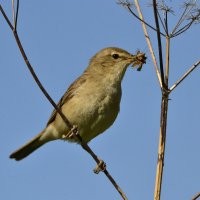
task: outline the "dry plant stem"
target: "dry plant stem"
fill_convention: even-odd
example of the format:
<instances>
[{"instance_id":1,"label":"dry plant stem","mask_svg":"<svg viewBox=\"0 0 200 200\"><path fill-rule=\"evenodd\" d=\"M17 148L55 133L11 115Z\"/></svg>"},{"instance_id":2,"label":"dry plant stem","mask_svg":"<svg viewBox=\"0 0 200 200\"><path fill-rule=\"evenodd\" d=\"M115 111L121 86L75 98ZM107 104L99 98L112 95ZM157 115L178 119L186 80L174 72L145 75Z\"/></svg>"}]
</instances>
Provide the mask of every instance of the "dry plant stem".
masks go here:
<instances>
[{"instance_id":1,"label":"dry plant stem","mask_svg":"<svg viewBox=\"0 0 200 200\"><path fill-rule=\"evenodd\" d=\"M200 64L200 60L198 61L192 66L191 67L177 82L168 90L171 92L186 78L195 68L198 68L196 67Z\"/></svg>"},{"instance_id":2,"label":"dry plant stem","mask_svg":"<svg viewBox=\"0 0 200 200\"><path fill-rule=\"evenodd\" d=\"M165 82L167 87L168 87L168 83L169 73L169 66L170 52L170 39L167 35L166 37L166 60L165 75Z\"/></svg>"},{"instance_id":3,"label":"dry plant stem","mask_svg":"<svg viewBox=\"0 0 200 200\"><path fill-rule=\"evenodd\" d=\"M158 148L158 157L156 175L155 185L154 196L154 200L160 200L161 195L162 181L164 165L165 150L166 138L167 117L168 105L168 96L169 96L168 92L166 92L168 89L167 85L164 79L163 57L162 54L162 44L161 40L159 23L158 16L157 4L156 0L153 0L153 6L155 22L157 30L158 49L159 51L160 70L163 87L162 90L162 97L161 108L160 127L159 145ZM169 71L169 60L165 63L167 64L166 69L168 73ZM167 51L166 57L168 60L169 56L169 45L167 45L168 50ZM166 74L165 78L168 82L168 74ZM167 39L167 43L169 44L168 41Z\"/></svg>"},{"instance_id":4,"label":"dry plant stem","mask_svg":"<svg viewBox=\"0 0 200 200\"><path fill-rule=\"evenodd\" d=\"M16 31L17 28L17 24L18 18L19 4L19 0L17 0L17 6L15 18L14 27Z\"/></svg>"},{"instance_id":5,"label":"dry plant stem","mask_svg":"<svg viewBox=\"0 0 200 200\"><path fill-rule=\"evenodd\" d=\"M142 22L144 21L143 17L140 7L138 0L133 1L135 2L135 7L136 5L137 11L138 12L140 19L143 21L141 21L144 33L146 39L150 52L154 65L154 66L158 80L161 88L162 88L162 83L160 74L157 63L155 55L153 49L150 38L148 34L147 29L145 23Z\"/></svg>"},{"instance_id":6,"label":"dry plant stem","mask_svg":"<svg viewBox=\"0 0 200 200\"><path fill-rule=\"evenodd\" d=\"M181 28L175 33L171 35L172 38L177 36L183 33L189 29L192 25L194 22L194 20L190 20L192 21L190 22Z\"/></svg>"},{"instance_id":7,"label":"dry plant stem","mask_svg":"<svg viewBox=\"0 0 200 200\"><path fill-rule=\"evenodd\" d=\"M167 34L167 30L165 25L163 21L161 16L160 15L159 11L157 11L157 14L161 23L162 26L166 34Z\"/></svg>"},{"instance_id":8,"label":"dry plant stem","mask_svg":"<svg viewBox=\"0 0 200 200\"><path fill-rule=\"evenodd\" d=\"M160 127L159 145L158 148L158 157L156 175L155 181L154 200L160 200L162 184L162 180L164 167L165 147L166 141L166 134L167 120L168 104L169 92L163 89L161 107ZM170 43L170 39L167 35L166 37L166 54L165 81L166 86L168 89L169 66L169 61Z\"/></svg>"},{"instance_id":9,"label":"dry plant stem","mask_svg":"<svg viewBox=\"0 0 200 200\"><path fill-rule=\"evenodd\" d=\"M162 44L161 40L160 29L158 17L157 3L156 0L153 0L153 5L154 15L155 21L157 32L157 36L158 46L159 54L160 70L161 78L162 82L162 86L166 89L164 78L163 60L162 51Z\"/></svg>"},{"instance_id":10,"label":"dry plant stem","mask_svg":"<svg viewBox=\"0 0 200 200\"><path fill-rule=\"evenodd\" d=\"M200 192L196 194L192 199L193 200L197 200L200 196Z\"/></svg>"},{"instance_id":11,"label":"dry plant stem","mask_svg":"<svg viewBox=\"0 0 200 200\"><path fill-rule=\"evenodd\" d=\"M63 120L66 124L72 131L73 132L75 137L80 141L82 147L93 157L97 164L99 164L99 160L98 158L87 144L87 143L84 142L78 132L77 128L74 128L74 127L69 121L59 108L58 108L56 104L47 92L41 83L34 71L27 57L17 33L16 28L16 20L14 23L15 26L13 26L8 18L1 5L0 6L0 10L6 21L11 29L13 33L18 46L24 60L28 68L37 84L43 93L52 105L60 115ZM116 189L124 200L128 200L126 196L118 185L106 169L103 171L107 177L111 182ZM17 19L17 16L15 15L16 16L15 19ZM17 7L17 11L18 13L18 9Z\"/></svg>"},{"instance_id":12,"label":"dry plant stem","mask_svg":"<svg viewBox=\"0 0 200 200\"><path fill-rule=\"evenodd\" d=\"M158 152L158 157L156 175L155 185L154 196L154 200L160 200L161 192L162 181L164 162L165 151L166 137L167 117L168 105L168 93L163 93L162 97L161 110L160 128L160 134Z\"/></svg>"},{"instance_id":13,"label":"dry plant stem","mask_svg":"<svg viewBox=\"0 0 200 200\"><path fill-rule=\"evenodd\" d=\"M191 26L194 21L195 20L191 20L191 22L190 22L182 28L177 31L177 30L183 22L187 17L190 12L193 8L196 2L197 1L193 1L193 3L189 6L185 6L185 8L179 20L173 30L171 34L174 37L184 32ZM182 31L183 30L185 31Z\"/></svg>"},{"instance_id":14,"label":"dry plant stem","mask_svg":"<svg viewBox=\"0 0 200 200\"><path fill-rule=\"evenodd\" d=\"M164 18L166 30L166 34L168 37L169 32L168 27L168 11L165 11L165 18Z\"/></svg>"},{"instance_id":15,"label":"dry plant stem","mask_svg":"<svg viewBox=\"0 0 200 200\"><path fill-rule=\"evenodd\" d=\"M140 17L139 17L134 13L130 7L131 6L127 6L128 9L131 14L135 17L142 22L147 26L152 29L152 30L157 31L156 28L155 28L149 24ZM159 33L163 36L164 36L166 35L161 32Z\"/></svg>"},{"instance_id":16,"label":"dry plant stem","mask_svg":"<svg viewBox=\"0 0 200 200\"><path fill-rule=\"evenodd\" d=\"M154 200L160 200L161 192L162 179L164 162L165 145L166 139L167 116L168 104L168 94L166 88L162 87L164 83L164 76L162 58L161 60L161 66L162 74L163 78L161 79L160 73L158 69L158 67L150 40L144 23L142 23L143 28L146 39L151 53L155 68L162 91L161 113L160 130L160 134L158 152L158 159L156 175L155 188L154 196ZM157 29L158 43L160 55L159 59L161 57L162 57L162 49L160 36L159 32L158 17L157 18L157 26L156 24ZM138 12L141 19L143 19L139 4L137 0L135 0L135 4ZM165 77L168 81L169 69L169 60L168 60L166 64L167 68L167 73ZM166 58L169 59L169 51L166 55ZM168 51L169 49L169 42L168 44ZM156 9L155 12L157 13Z\"/></svg>"},{"instance_id":17,"label":"dry plant stem","mask_svg":"<svg viewBox=\"0 0 200 200\"><path fill-rule=\"evenodd\" d=\"M3 9L1 5L0 6L0 10L4 18L12 31L13 31L14 28L13 27L11 23Z\"/></svg>"},{"instance_id":18,"label":"dry plant stem","mask_svg":"<svg viewBox=\"0 0 200 200\"><path fill-rule=\"evenodd\" d=\"M187 8L186 6L179 20L175 26L171 34L173 35L183 21L184 19L185 13L186 15Z\"/></svg>"},{"instance_id":19,"label":"dry plant stem","mask_svg":"<svg viewBox=\"0 0 200 200\"><path fill-rule=\"evenodd\" d=\"M15 24L16 19L15 18L16 14L15 16L15 8L14 4L15 0L12 0L12 12L13 24Z\"/></svg>"},{"instance_id":20,"label":"dry plant stem","mask_svg":"<svg viewBox=\"0 0 200 200\"><path fill-rule=\"evenodd\" d=\"M158 44L161 73L161 77L158 68L155 57L146 28L145 23L142 22L142 24L147 41L153 60L155 69L161 86L163 85L162 90L161 114L160 121L160 134L159 139L158 154L158 158L156 174L155 187L154 196L154 200L160 200L161 194L162 181L164 165L165 150L166 140L167 117L168 107L168 100L170 92L171 89L171 91L187 77L200 63L200 61L199 61L193 65L191 69L187 71L182 78L174 84L170 90L168 88L169 69L170 49L170 36L172 37L172 35L168 35L168 25L167 12L165 22L166 26L166 57L165 76L165 80L164 79L164 72L162 72L163 67L162 54L162 50L160 34L158 18L157 14L156 1L153 1L154 5L154 10L155 20L157 31ZM137 0L135 0L135 4L140 17L141 18L143 22L143 19L139 4ZM184 32L187 27L186 31L188 28L187 26L183 28ZM162 81L161 83L161 78L162 76ZM181 30L178 31L182 31L182 29ZM165 84L164 86L164 80Z\"/></svg>"}]
</instances>

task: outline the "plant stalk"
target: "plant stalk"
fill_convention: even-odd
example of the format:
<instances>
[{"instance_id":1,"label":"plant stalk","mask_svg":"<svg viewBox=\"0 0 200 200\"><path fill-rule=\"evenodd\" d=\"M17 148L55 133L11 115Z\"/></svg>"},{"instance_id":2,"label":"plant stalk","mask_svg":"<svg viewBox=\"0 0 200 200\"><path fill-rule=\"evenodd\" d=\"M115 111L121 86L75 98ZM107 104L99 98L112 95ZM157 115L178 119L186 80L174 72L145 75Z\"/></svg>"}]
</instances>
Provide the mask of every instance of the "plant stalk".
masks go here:
<instances>
[{"instance_id":1,"label":"plant stalk","mask_svg":"<svg viewBox=\"0 0 200 200\"><path fill-rule=\"evenodd\" d=\"M161 107L160 128L159 144L158 149L158 157L156 175L155 185L154 196L154 200L160 200L161 194L162 181L164 165L165 150L166 138L167 119L168 104L168 100L169 94L164 92L163 92L162 96Z\"/></svg>"},{"instance_id":2,"label":"plant stalk","mask_svg":"<svg viewBox=\"0 0 200 200\"><path fill-rule=\"evenodd\" d=\"M169 67L170 53L170 37L166 36L166 59L165 74L165 83L167 88L168 88L168 84L169 74Z\"/></svg>"}]
</instances>

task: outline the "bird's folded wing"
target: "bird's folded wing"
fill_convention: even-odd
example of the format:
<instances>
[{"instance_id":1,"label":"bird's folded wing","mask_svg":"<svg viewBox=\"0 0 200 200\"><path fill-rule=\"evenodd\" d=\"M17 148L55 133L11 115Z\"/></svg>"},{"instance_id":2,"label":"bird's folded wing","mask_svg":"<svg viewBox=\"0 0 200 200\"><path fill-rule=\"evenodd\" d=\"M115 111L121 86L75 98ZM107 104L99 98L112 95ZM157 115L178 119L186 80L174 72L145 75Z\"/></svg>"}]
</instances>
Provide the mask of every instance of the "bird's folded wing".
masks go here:
<instances>
[{"instance_id":1,"label":"bird's folded wing","mask_svg":"<svg viewBox=\"0 0 200 200\"><path fill-rule=\"evenodd\" d=\"M65 93L61 98L57 105L58 108L61 109L63 104L64 104L72 98L76 93L76 92L80 85L82 85L86 80L85 76L81 76L73 82L69 87L67 91ZM57 114L57 111L54 109L48 121L46 126L47 126L54 121Z\"/></svg>"}]
</instances>

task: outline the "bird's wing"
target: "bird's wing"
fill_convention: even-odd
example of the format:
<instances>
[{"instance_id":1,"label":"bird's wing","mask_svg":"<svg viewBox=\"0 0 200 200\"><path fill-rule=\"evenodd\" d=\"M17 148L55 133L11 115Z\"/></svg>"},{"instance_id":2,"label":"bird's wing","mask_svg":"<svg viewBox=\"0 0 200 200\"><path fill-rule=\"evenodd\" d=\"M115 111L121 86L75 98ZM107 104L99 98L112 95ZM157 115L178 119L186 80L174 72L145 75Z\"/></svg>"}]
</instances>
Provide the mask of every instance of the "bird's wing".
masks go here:
<instances>
[{"instance_id":1,"label":"bird's wing","mask_svg":"<svg viewBox=\"0 0 200 200\"><path fill-rule=\"evenodd\" d=\"M76 92L80 85L82 85L86 80L85 76L81 76L73 82L69 87L67 91L65 93L61 98L57 105L58 108L61 109L63 104L64 104L73 97L76 93ZM48 121L46 126L47 126L54 121L57 114L57 111L54 109Z\"/></svg>"}]
</instances>

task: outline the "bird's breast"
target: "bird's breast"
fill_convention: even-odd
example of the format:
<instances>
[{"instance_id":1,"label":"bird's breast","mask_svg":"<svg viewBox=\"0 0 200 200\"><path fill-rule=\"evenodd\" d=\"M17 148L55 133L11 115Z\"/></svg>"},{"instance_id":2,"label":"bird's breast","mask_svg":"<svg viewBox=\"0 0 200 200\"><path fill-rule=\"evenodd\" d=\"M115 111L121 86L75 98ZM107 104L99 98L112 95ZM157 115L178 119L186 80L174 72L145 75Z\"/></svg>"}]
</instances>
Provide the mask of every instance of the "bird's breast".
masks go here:
<instances>
[{"instance_id":1,"label":"bird's breast","mask_svg":"<svg viewBox=\"0 0 200 200\"><path fill-rule=\"evenodd\" d=\"M93 92L87 94L84 111L83 112L84 122L82 128L82 134L81 134L84 140L88 142L89 141L95 137L103 132L111 126L115 120L118 114L120 109L121 91L121 86L119 87L108 87L110 86L98 87L97 85L96 90L93 90Z\"/></svg>"}]
</instances>

